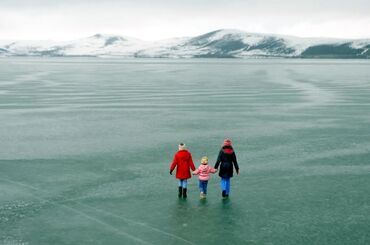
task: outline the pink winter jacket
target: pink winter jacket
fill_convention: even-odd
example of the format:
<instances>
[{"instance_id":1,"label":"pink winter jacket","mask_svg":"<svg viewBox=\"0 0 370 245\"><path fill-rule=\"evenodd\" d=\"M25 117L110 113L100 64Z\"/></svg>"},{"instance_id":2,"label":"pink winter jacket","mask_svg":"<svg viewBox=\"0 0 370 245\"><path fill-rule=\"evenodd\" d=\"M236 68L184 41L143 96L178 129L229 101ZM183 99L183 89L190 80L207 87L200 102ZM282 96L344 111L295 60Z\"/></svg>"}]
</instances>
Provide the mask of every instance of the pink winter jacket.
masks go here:
<instances>
[{"instance_id":1,"label":"pink winter jacket","mask_svg":"<svg viewBox=\"0 0 370 245\"><path fill-rule=\"evenodd\" d=\"M192 173L195 175L199 175L199 180L205 181L210 179L210 173L214 173L217 172L217 169L215 169L207 164L207 165L202 164Z\"/></svg>"}]
</instances>

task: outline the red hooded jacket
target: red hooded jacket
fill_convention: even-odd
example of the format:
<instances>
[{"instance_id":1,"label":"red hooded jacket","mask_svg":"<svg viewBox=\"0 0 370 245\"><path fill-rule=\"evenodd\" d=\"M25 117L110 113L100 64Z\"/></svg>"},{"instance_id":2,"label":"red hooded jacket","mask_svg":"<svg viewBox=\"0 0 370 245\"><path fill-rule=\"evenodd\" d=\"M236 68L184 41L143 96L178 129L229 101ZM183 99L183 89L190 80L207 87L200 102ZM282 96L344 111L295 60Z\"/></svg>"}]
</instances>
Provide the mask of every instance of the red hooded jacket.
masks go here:
<instances>
[{"instance_id":1,"label":"red hooded jacket","mask_svg":"<svg viewBox=\"0 0 370 245\"><path fill-rule=\"evenodd\" d=\"M178 179L187 179L191 178L190 168L194 171L196 169L193 162L192 157L190 152L186 150L179 150L175 155L169 170L173 171L177 166L176 177Z\"/></svg>"}]
</instances>

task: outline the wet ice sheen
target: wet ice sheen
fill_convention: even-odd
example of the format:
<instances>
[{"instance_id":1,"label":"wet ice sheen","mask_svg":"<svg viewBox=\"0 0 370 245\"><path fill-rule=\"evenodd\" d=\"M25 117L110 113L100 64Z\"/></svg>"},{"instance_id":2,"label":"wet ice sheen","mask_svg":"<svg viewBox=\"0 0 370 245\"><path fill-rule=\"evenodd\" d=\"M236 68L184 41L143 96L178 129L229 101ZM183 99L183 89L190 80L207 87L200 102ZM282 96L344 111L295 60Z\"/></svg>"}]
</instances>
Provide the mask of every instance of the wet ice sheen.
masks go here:
<instances>
[{"instance_id":1,"label":"wet ice sheen","mask_svg":"<svg viewBox=\"0 0 370 245\"><path fill-rule=\"evenodd\" d=\"M368 192L370 168L369 121L370 61L334 60L255 60L205 59L187 60L147 59L132 60L81 58L0 58L0 244L368 244L370 240L368 232L370 204ZM175 178L168 174L169 163L178 143L183 140L189 146L197 166L202 155L209 155L211 165L216 159L220 144L225 136L233 139L242 174L232 180L231 199L221 200L218 175L210 177L207 200L199 200L196 177L189 180L189 195L186 201L177 199Z\"/></svg>"}]
</instances>

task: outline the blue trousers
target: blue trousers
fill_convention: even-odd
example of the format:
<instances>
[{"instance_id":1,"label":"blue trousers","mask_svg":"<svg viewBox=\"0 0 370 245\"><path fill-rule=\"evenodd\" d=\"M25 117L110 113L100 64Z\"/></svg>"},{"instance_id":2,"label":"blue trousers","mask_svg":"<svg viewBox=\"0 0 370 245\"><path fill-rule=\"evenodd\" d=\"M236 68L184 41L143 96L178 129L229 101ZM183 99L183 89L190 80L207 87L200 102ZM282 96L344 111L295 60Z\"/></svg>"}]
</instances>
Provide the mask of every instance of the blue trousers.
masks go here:
<instances>
[{"instance_id":1,"label":"blue trousers","mask_svg":"<svg viewBox=\"0 0 370 245\"><path fill-rule=\"evenodd\" d=\"M230 193L230 178L221 178L221 187L222 191L225 191L227 195L228 194Z\"/></svg>"},{"instance_id":2,"label":"blue trousers","mask_svg":"<svg viewBox=\"0 0 370 245\"><path fill-rule=\"evenodd\" d=\"M199 188L200 192L204 192L202 193L207 194L207 188L208 180L199 180Z\"/></svg>"},{"instance_id":3,"label":"blue trousers","mask_svg":"<svg viewBox=\"0 0 370 245\"><path fill-rule=\"evenodd\" d=\"M187 188L187 179L179 179L178 186L183 188Z\"/></svg>"}]
</instances>

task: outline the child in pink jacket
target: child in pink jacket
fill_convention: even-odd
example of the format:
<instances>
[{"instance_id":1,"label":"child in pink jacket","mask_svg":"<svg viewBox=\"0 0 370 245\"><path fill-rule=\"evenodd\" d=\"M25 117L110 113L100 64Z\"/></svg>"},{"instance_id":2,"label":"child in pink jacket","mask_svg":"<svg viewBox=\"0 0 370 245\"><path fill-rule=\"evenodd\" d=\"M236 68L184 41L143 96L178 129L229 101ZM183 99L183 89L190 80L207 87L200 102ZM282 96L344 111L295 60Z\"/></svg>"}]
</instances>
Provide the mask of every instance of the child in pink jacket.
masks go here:
<instances>
[{"instance_id":1,"label":"child in pink jacket","mask_svg":"<svg viewBox=\"0 0 370 245\"><path fill-rule=\"evenodd\" d=\"M203 156L201 160L201 165L194 171L193 172L194 175L198 175L199 177L199 184L200 194L200 198L205 198L207 193L207 187L208 181L210 177L210 173L216 173L217 171L217 169L215 169L212 167L208 165L208 158L207 156Z\"/></svg>"}]
</instances>

